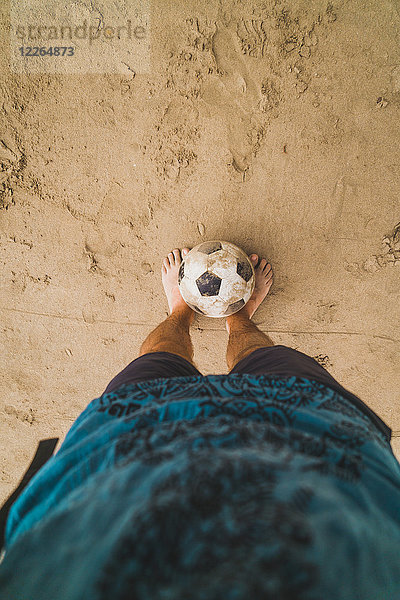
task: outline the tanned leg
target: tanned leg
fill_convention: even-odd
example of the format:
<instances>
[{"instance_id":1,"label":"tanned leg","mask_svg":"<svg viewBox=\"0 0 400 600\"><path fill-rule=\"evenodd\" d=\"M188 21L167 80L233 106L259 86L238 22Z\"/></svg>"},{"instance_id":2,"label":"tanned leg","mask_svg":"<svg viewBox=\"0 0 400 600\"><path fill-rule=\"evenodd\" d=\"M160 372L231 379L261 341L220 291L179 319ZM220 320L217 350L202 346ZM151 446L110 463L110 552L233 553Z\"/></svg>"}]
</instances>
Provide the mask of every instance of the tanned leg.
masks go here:
<instances>
[{"instance_id":1,"label":"tanned leg","mask_svg":"<svg viewBox=\"0 0 400 600\"><path fill-rule=\"evenodd\" d=\"M265 334L250 320L258 307L267 295L272 285L273 279L273 274L271 265L263 258L257 266L258 258L257 254L251 254L250 259L255 269L256 282L254 291L248 302L240 311L226 318L226 327L229 334L226 356L226 360L229 371L242 359L255 350L259 348L274 346L274 343L270 337Z\"/></svg>"},{"instance_id":2,"label":"tanned leg","mask_svg":"<svg viewBox=\"0 0 400 600\"><path fill-rule=\"evenodd\" d=\"M178 285L178 275L179 267L182 261L181 254L179 249L174 249L163 261L161 269L162 281L167 298L169 307L170 315L149 334L141 346L139 356L147 353L163 351L173 353L181 356L193 364L193 347L190 336L190 326L194 318L194 312L185 302L180 293ZM189 248L183 248L182 253L183 257L189 252Z\"/></svg>"}]
</instances>

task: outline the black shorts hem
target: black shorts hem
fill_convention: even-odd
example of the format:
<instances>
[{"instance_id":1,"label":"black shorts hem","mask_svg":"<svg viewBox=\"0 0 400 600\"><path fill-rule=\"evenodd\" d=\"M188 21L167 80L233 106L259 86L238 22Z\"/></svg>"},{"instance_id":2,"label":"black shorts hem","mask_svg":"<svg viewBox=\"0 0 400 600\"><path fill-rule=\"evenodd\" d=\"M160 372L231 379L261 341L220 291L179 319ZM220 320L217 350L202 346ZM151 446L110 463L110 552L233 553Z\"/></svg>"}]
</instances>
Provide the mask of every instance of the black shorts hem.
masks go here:
<instances>
[{"instance_id":1,"label":"black shorts hem","mask_svg":"<svg viewBox=\"0 0 400 600\"><path fill-rule=\"evenodd\" d=\"M372 421L380 430L390 443L392 433L392 429L371 409L357 396L346 389L333 378L326 369L313 358L295 349L282 345L277 345L257 349L238 362L228 374L271 375L304 378L318 382L333 389L349 400L365 414L369 416ZM168 352L153 352L142 355L134 360L111 380L103 394L113 391L125 384L168 377L202 376L201 372L191 363L180 355Z\"/></svg>"}]
</instances>

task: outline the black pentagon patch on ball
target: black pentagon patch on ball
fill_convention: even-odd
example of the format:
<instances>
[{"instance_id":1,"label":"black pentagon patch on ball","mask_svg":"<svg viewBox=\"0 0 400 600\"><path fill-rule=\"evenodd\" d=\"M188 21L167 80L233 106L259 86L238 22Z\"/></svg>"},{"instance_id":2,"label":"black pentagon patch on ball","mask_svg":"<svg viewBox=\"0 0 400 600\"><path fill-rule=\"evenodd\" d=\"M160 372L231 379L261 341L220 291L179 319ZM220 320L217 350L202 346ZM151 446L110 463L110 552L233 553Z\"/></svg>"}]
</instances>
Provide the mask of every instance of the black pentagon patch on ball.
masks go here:
<instances>
[{"instance_id":1,"label":"black pentagon patch on ball","mask_svg":"<svg viewBox=\"0 0 400 600\"><path fill-rule=\"evenodd\" d=\"M184 263L182 262L179 269L178 276L178 285L181 282L184 276Z\"/></svg>"},{"instance_id":2,"label":"black pentagon patch on ball","mask_svg":"<svg viewBox=\"0 0 400 600\"><path fill-rule=\"evenodd\" d=\"M188 302L187 301L188 306L194 310L195 310L202 314L205 314L202 310L195 305Z\"/></svg>"},{"instance_id":3,"label":"black pentagon patch on ball","mask_svg":"<svg viewBox=\"0 0 400 600\"><path fill-rule=\"evenodd\" d=\"M245 305L245 301L242 299L239 300L229 305L225 312L225 314L231 314L234 312L235 312L241 308Z\"/></svg>"},{"instance_id":4,"label":"black pentagon patch on ball","mask_svg":"<svg viewBox=\"0 0 400 600\"><path fill-rule=\"evenodd\" d=\"M237 266L237 274L240 276L247 282L249 281L252 275L252 270L250 264L246 261L238 261Z\"/></svg>"},{"instance_id":5,"label":"black pentagon patch on ball","mask_svg":"<svg viewBox=\"0 0 400 600\"><path fill-rule=\"evenodd\" d=\"M197 251L200 252L207 254L210 254L217 251L222 249L222 246L220 242L205 242L198 247Z\"/></svg>"},{"instance_id":6,"label":"black pentagon patch on ball","mask_svg":"<svg viewBox=\"0 0 400 600\"><path fill-rule=\"evenodd\" d=\"M215 275L207 271L205 271L196 281L197 286L201 295L204 296L217 296L221 287L222 279Z\"/></svg>"}]
</instances>

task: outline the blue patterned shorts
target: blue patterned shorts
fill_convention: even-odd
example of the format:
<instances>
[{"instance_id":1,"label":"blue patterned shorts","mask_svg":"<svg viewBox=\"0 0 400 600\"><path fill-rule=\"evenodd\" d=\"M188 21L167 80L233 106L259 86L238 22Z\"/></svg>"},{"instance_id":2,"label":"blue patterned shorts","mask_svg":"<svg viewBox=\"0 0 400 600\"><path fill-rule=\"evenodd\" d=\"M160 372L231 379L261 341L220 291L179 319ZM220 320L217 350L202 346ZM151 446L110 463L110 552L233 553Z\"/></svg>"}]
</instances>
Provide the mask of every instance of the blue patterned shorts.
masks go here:
<instances>
[{"instance_id":1,"label":"blue patterned shorts","mask_svg":"<svg viewBox=\"0 0 400 600\"><path fill-rule=\"evenodd\" d=\"M358 397L350 392L341 385L313 358L299 351L283 345L275 345L275 346L258 349L239 361L229 373L234 374L269 375L294 376L320 382L328 386L350 400L373 420L377 427L382 430L390 442L392 430L383 420ZM120 385L168 377L182 377L202 374L194 365L179 355L167 352L155 352L146 354L134 360L110 381L104 393L116 390Z\"/></svg>"}]
</instances>

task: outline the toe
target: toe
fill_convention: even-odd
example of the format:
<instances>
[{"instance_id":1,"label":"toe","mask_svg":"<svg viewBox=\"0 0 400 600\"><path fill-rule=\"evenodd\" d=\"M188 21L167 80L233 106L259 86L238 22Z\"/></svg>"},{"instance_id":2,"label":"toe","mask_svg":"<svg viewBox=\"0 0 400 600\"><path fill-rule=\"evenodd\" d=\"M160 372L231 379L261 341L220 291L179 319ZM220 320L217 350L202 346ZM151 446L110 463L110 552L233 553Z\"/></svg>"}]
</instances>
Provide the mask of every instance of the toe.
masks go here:
<instances>
[{"instance_id":1,"label":"toe","mask_svg":"<svg viewBox=\"0 0 400 600\"><path fill-rule=\"evenodd\" d=\"M175 258L173 252L170 252L168 255L169 263L172 265L174 265L175 261Z\"/></svg>"},{"instance_id":2,"label":"toe","mask_svg":"<svg viewBox=\"0 0 400 600\"><path fill-rule=\"evenodd\" d=\"M266 282L269 282L273 277L273 271L271 265L268 263L266 267L263 272L263 276L264 276Z\"/></svg>"},{"instance_id":3,"label":"toe","mask_svg":"<svg viewBox=\"0 0 400 600\"><path fill-rule=\"evenodd\" d=\"M266 273L271 267L270 262L269 264L266 260L265 263L265 264L263 268L263 269Z\"/></svg>"},{"instance_id":4,"label":"toe","mask_svg":"<svg viewBox=\"0 0 400 600\"><path fill-rule=\"evenodd\" d=\"M167 271L170 266L169 258L167 256L163 261L163 265L166 269Z\"/></svg>"},{"instance_id":5,"label":"toe","mask_svg":"<svg viewBox=\"0 0 400 600\"><path fill-rule=\"evenodd\" d=\"M265 267L267 264L267 263L266 259L263 258L260 262L259 268L260 266L261 271L263 271Z\"/></svg>"},{"instance_id":6,"label":"toe","mask_svg":"<svg viewBox=\"0 0 400 600\"><path fill-rule=\"evenodd\" d=\"M184 255L184 256L189 253L190 249L187 247L186 247L182 249L182 255Z\"/></svg>"},{"instance_id":7,"label":"toe","mask_svg":"<svg viewBox=\"0 0 400 600\"><path fill-rule=\"evenodd\" d=\"M258 255L256 254L251 254L249 258L250 258L250 259L253 264L257 264L256 263L258 259Z\"/></svg>"},{"instance_id":8,"label":"toe","mask_svg":"<svg viewBox=\"0 0 400 600\"><path fill-rule=\"evenodd\" d=\"M174 249L173 251L174 259L176 264L179 264L181 261L180 249Z\"/></svg>"}]
</instances>

